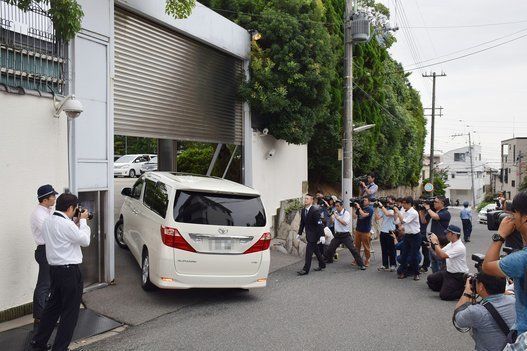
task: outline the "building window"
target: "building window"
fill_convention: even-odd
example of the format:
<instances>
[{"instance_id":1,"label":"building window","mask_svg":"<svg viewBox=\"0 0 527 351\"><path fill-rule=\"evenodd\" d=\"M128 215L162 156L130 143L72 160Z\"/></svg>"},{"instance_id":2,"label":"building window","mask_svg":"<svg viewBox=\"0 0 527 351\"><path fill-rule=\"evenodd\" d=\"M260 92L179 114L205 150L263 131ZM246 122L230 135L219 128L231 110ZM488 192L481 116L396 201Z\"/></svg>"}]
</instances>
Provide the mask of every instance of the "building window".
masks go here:
<instances>
[{"instance_id":1,"label":"building window","mask_svg":"<svg viewBox=\"0 0 527 351\"><path fill-rule=\"evenodd\" d=\"M0 83L8 87L29 89L64 94L67 74L67 44L56 37L51 19L45 13L50 7L44 3L39 4L39 10L30 10L25 12L12 5L8 4L4 1L0 1Z\"/></svg>"},{"instance_id":2,"label":"building window","mask_svg":"<svg viewBox=\"0 0 527 351\"><path fill-rule=\"evenodd\" d=\"M464 153L454 153L454 161L457 162L465 162L466 160L466 154Z\"/></svg>"},{"instance_id":3,"label":"building window","mask_svg":"<svg viewBox=\"0 0 527 351\"><path fill-rule=\"evenodd\" d=\"M515 180L511 180L511 186L514 187L515 187Z\"/></svg>"},{"instance_id":4,"label":"building window","mask_svg":"<svg viewBox=\"0 0 527 351\"><path fill-rule=\"evenodd\" d=\"M455 173L452 173L451 176L452 179L456 178L455 177Z\"/></svg>"}]
</instances>

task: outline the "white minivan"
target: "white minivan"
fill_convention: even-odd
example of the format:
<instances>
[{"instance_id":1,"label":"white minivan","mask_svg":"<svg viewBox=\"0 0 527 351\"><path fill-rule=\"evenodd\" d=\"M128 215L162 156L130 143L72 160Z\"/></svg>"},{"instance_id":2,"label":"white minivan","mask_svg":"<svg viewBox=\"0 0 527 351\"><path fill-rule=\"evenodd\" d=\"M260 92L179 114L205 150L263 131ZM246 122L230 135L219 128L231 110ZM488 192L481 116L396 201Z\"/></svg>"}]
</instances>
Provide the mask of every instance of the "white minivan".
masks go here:
<instances>
[{"instance_id":1,"label":"white minivan","mask_svg":"<svg viewBox=\"0 0 527 351\"><path fill-rule=\"evenodd\" d=\"M142 286L146 291L156 287L170 289L205 288L241 288L246 289L266 286L270 262L269 248L271 237L263 204L257 191L243 185L220 178L167 172L148 172L141 176L132 187L123 189L122 193L125 197L119 220L115 227L115 236L117 244L123 248L128 248L141 267Z\"/></svg>"}]
</instances>

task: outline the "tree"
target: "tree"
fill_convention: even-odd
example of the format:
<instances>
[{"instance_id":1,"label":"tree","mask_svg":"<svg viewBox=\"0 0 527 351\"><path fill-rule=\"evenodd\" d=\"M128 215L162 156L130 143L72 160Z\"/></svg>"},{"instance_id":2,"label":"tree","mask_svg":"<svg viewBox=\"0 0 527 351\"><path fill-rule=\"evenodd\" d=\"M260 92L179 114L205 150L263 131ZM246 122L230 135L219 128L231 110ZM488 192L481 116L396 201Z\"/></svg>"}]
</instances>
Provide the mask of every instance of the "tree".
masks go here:
<instances>
[{"instance_id":1,"label":"tree","mask_svg":"<svg viewBox=\"0 0 527 351\"><path fill-rule=\"evenodd\" d=\"M523 181L519 186L518 191L522 191L527 190L527 176L525 177L524 177Z\"/></svg>"}]
</instances>

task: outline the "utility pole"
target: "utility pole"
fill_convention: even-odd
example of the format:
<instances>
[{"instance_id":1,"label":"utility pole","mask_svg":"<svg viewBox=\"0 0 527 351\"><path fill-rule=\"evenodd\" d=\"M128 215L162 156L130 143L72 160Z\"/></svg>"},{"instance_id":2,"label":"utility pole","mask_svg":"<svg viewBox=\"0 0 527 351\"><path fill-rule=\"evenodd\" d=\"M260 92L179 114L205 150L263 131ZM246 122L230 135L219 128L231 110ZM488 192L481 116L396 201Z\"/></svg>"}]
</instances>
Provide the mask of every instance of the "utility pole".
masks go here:
<instances>
[{"instance_id":1,"label":"utility pole","mask_svg":"<svg viewBox=\"0 0 527 351\"><path fill-rule=\"evenodd\" d=\"M431 114L431 131L430 154L430 159L429 172L430 176L429 178L431 183L434 184L434 139L435 117L435 103L436 93L435 95L436 87L436 77L443 77L447 75L442 72L441 74L437 75L435 71L431 74L423 74L422 77L432 77L433 79L432 101ZM433 189L430 195L433 196Z\"/></svg>"},{"instance_id":2,"label":"utility pole","mask_svg":"<svg viewBox=\"0 0 527 351\"><path fill-rule=\"evenodd\" d=\"M474 208L476 208L476 203L475 205L476 199L475 195L474 176L473 156L473 146L471 140L471 134L472 133L468 132L469 144L470 159L471 175L471 181L472 201L473 199L472 206Z\"/></svg>"},{"instance_id":3,"label":"utility pole","mask_svg":"<svg viewBox=\"0 0 527 351\"><path fill-rule=\"evenodd\" d=\"M353 195L352 194L353 178L352 180L353 154L352 144L353 140L353 85L353 70L352 66L353 54L353 46L351 28L351 18L353 11L353 7L352 0L346 0L344 24L345 58L345 101L343 121L343 130L344 134L343 138L342 187L342 198L345 208L350 209L350 199Z\"/></svg>"}]
</instances>

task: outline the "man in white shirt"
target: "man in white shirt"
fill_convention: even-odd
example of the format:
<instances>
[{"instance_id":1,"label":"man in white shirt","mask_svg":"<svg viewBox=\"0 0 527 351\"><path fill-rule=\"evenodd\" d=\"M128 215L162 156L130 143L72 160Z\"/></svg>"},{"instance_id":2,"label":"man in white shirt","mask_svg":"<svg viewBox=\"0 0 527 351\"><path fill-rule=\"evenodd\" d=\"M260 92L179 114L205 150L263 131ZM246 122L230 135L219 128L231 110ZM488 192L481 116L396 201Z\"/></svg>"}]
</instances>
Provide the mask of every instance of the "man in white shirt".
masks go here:
<instances>
[{"instance_id":1,"label":"man in white shirt","mask_svg":"<svg viewBox=\"0 0 527 351\"><path fill-rule=\"evenodd\" d=\"M330 219L334 222L335 232L334 237L329 246L324 254L326 263L333 263L333 257L337 248L342 244L346 246L353 256L360 270L365 270L366 268L362 259L359 253L355 247L351 238L351 214L344 207L342 201L338 200L335 202L336 210L332 215Z\"/></svg>"},{"instance_id":2,"label":"man in white shirt","mask_svg":"<svg viewBox=\"0 0 527 351\"><path fill-rule=\"evenodd\" d=\"M431 234L430 239L431 250L440 258L446 260L446 270L440 271L432 274L427 277L427 283L430 289L440 292L440 298L443 300L457 300L462 296L465 285L465 274L469 272L466 260L466 249L462 241L460 240L461 230L458 226L453 225L449 225L445 232L447 238L450 242L443 248L440 247L439 240L435 234Z\"/></svg>"},{"instance_id":3,"label":"man in white shirt","mask_svg":"<svg viewBox=\"0 0 527 351\"><path fill-rule=\"evenodd\" d=\"M53 211L52 209L55 204L57 194L51 185L47 184L38 188L37 193L37 198L39 203L33 211L30 217L30 222L32 234L36 245L37 245L34 255L35 259L39 266L38 277L33 296L33 316L35 327L40 321L41 315L47 299L49 295L50 283L50 279L49 266L46 258L45 243L42 234L42 225L51 215Z\"/></svg>"},{"instance_id":4,"label":"man in white shirt","mask_svg":"<svg viewBox=\"0 0 527 351\"><path fill-rule=\"evenodd\" d=\"M404 211L400 210L396 207L394 207L394 213L396 217L400 222L404 231L403 247L401 251L401 260L400 265L397 271L399 279L403 279L413 274L414 280L420 280L419 269L419 251L421 243L420 230L419 215L413 206L414 202L413 197L406 197L402 199L402 206Z\"/></svg>"},{"instance_id":5,"label":"man in white shirt","mask_svg":"<svg viewBox=\"0 0 527 351\"><path fill-rule=\"evenodd\" d=\"M41 321L31 343L33 350L47 350L47 343L60 316L60 320L52 351L67 351L77 322L83 289L83 280L79 266L82 262L81 246L86 247L90 242L90 229L87 224L88 211L84 210L80 215L79 227L72 220L78 208L78 201L77 196L69 194L62 194L57 198L55 211L51 217L43 223L42 232L46 247L46 254L50 269L51 283L49 299L42 314Z\"/></svg>"}]
</instances>

